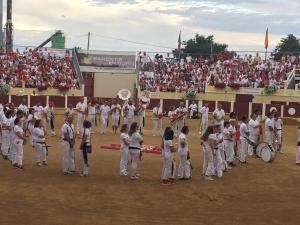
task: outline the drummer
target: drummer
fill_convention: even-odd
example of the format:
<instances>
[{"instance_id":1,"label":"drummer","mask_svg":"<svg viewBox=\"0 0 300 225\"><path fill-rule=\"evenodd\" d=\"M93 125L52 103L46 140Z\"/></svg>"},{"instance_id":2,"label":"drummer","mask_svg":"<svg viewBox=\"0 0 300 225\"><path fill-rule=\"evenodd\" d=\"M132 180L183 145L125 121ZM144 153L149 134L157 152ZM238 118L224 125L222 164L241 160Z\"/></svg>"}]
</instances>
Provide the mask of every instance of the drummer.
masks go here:
<instances>
[{"instance_id":1,"label":"drummer","mask_svg":"<svg viewBox=\"0 0 300 225\"><path fill-rule=\"evenodd\" d=\"M282 153L281 149L282 145L282 130L283 122L281 118L280 119L277 113L275 113L274 116L274 125L275 133L274 131L275 136L277 139L278 143L278 147L277 151L281 153Z\"/></svg>"},{"instance_id":2,"label":"drummer","mask_svg":"<svg viewBox=\"0 0 300 225\"><path fill-rule=\"evenodd\" d=\"M274 135L274 123L272 119L273 115L270 111L267 115L267 118L265 122L265 136L264 134L265 142L269 143L267 144L273 148L271 149L274 149L273 145Z\"/></svg>"}]
</instances>

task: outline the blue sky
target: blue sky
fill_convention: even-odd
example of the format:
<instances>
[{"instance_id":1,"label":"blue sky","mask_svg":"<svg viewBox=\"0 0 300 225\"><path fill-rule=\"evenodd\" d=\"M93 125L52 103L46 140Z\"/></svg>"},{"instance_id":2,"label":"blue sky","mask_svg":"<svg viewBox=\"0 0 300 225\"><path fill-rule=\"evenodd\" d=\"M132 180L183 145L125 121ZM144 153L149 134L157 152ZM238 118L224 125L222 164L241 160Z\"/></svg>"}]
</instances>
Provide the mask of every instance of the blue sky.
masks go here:
<instances>
[{"instance_id":1,"label":"blue sky","mask_svg":"<svg viewBox=\"0 0 300 225\"><path fill-rule=\"evenodd\" d=\"M144 45L138 45L108 38L113 37L167 47L175 47L179 31L182 30L182 39L184 40L193 36L196 32L205 35L214 35L216 40L221 43L227 43L230 50L263 50L264 37L266 28L269 27L270 47L274 48L281 38L290 33L300 36L300 1L266 0L161 0L152 1L148 0L49 0L45 1L37 0L19 0L13 2L13 16L15 45L37 45L58 29L63 30L66 36L67 47L79 46L86 49L87 33L92 32L90 49L117 50L138 50L167 51L171 49Z\"/></svg>"}]
</instances>

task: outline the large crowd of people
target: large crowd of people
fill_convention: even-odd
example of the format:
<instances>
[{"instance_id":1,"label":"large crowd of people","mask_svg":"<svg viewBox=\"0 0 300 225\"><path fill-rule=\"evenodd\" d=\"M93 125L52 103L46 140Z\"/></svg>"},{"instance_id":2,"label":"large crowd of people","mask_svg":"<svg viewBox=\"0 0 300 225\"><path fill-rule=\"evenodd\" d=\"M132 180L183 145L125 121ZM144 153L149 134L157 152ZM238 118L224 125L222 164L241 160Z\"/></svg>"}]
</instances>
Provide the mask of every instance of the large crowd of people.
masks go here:
<instances>
[{"instance_id":1,"label":"large crowd of people","mask_svg":"<svg viewBox=\"0 0 300 225\"><path fill-rule=\"evenodd\" d=\"M36 50L25 48L22 52L18 50L11 52L0 57L0 82L5 83L13 87L18 87L37 88L41 90L45 90L48 88L75 89L79 87L75 72L72 66L70 52L67 50L63 56L53 54L45 48Z\"/></svg>"},{"instance_id":2,"label":"large crowd of people","mask_svg":"<svg viewBox=\"0 0 300 225\"><path fill-rule=\"evenodd\" d=\"M202 57L197 58L193 58L189 56L179 61L174 60L168 56L156 55L152 61L146 53L141 53L139 59L140 65L139 78L139 82L141 90L169 92L184 92L190 88L192 88L198 92L204 92L207 84L218 88L222 88L229 86L234 88L245 87L262 88L266 86L272 85L278 88L284 88L284 83L290 71L300 65L299 57L287 55L283 56L280 61L275 61L273 54L269 55L265 61L258 53L254 56L250 55L246 55L242 57L238 55L230 56L226 54L213 58L206 59Z\"/></svg>"}]
</instances>

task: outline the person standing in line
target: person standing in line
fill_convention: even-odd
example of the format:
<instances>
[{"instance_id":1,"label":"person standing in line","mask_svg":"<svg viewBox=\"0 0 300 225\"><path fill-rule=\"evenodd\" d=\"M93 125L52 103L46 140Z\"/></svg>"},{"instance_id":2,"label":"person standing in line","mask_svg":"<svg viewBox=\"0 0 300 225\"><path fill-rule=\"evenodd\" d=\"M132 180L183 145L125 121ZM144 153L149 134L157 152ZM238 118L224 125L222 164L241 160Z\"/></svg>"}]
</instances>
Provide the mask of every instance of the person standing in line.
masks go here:
<instances>
[{"instance_id":1,"label":"person standing in line","mask_svg":"<svg viewBox=\"0 0 300 225\"><path fill-rule=\"evenodd\" d=\"M51 136L56 136L54 125L54 118L55 120L54 111L54 102L50 101L52 102L49 102L49 106L48 104L44 109L46 119L46 130L48 130L47 128L50 127L51 131Z\"/></svg>"},{"instance_id":2,"label":"person standing in line","mask_svg":"<svg viewBox=\"0 0 300 225\"><path fill-rule=\"evenodd\" d=\"M198 106L195 101L192 101L191 105L189 106L190 118L191 119L196 117L198 113Z\"/></svg>"},{"instance_id":3,"label":"person standing in line","mask_svg":"<svg viewBox=\"0 0 300 225\"><path fill-rule=\"evenodd\" d=\"M91 137L91 132L92 124L90 121L86 120L83 123L83 130L82 132L83 134L80 147L81 152L81 156L80 160L81 162L81 166L82 172L81 170L80 176L84 177L88 176L89 172L88 155L88 154L92 152Z\"/></svg>"},{"instance_id":4,"label":"person standing in line","mask_svg":"<svg viewBox=\"0 0 300 225\"><path fill-rule=\"evenodd\" d=\"M34 116L34 111L33 109L29 109L29 112L27 120L27 128L29 132L29 138L31 147L32 146L34 146L33 139L33 133L34 125L36 120Z\"/></svg>"},{"instance_id":5,"label":"person standing in line","mask_svg":"<svg viewBox=\"0 0 300 225\"><path fill-rule=\"evenodd\" d=\"M174 132L174 135L176 138L177 134L177 118L176 111L174 106L171 106L168 113L169 123L171 128Z\"/></svg>"},{"instance_id":6,"label":"person standing in line","mask_svg":"<svg viewBox=\"0 0 300 225\"><path fill-rule=\"evenodd\" d=\"M201 126L200 133L203 134L204 134L208 126L208 116L209 110L208 103L205 103L203 107L200 109L201 119Z\"/></svg>"},{"instance_id":7,"label":"person standing in line","mask_svg":"<svg viewBox=\"0 0 300 225\"><path fill-rule=\"evenodd\" d=\"M174 133L174 131L169 127L168 126L165 130L163 140L163 146L162 155L164 160L163 163L162 175L161 177L163 186L164 185L170 185L174 183L174 179L175 169L176 165L174 165L174 159L173 161L175 149L173 145Z\"/></svg>"},{"instance_id":8,"label":"person standing in line","mask_svg":"<svg viewBox=\"0 0 300 225\"><path fill-rule=\"evenodd\" d=\"M73 115L73 110L74 112L73 108L73 105L71 104L69 104L65 110L65 116L72 115ZM79 114L77 112L77 118Z\"/></svg>"},{"instance_id":9,"label":"person standing in line","mask_svg":"<svg viewBox=\"0 0 300 225\"><path fill-rule=\"evenodd\" d=\"M139 108L140 124L140 132L142 136L144 133L145 122L146 110L148 107L150 103L149 101L145 101L141 100L140 103Z\"/></svg>"},{"instance_id":10,"label":"person standing in line","mask_svg":"<svg viewBox=\"0 0 300 225\"><path fill-rule=\"evenodd\" d=\"M118 104L116 99L115 98L112 102L111 108L110 112L111 110L112 120L112 129L114 134L116 134L117 130L119 126L120 115L121 111L121 106Z\"/></svg>"},{"instance_id":11,"label":"person standing in line","mask_svg":"<svg viewBox=\"0 0 300 225\"><path fill-rule=\"evenodd\" d=\"M129 153L131 157L131 175L130 179L132 180L136 180L139 179L139 175L137 171L139 158L141 157L141 146L143 142L143 138L142 137L138 131L138 124L135 122L134 121L131 125L129 132L130 141L129 142Z\"/></svg>"},{"instance_id":12,"label":"person standing in line","mask_svg":"<svg viewBox=\"0 0 300 225\"><path fill-rule=\"evenodd\" d=\"M95 127L96 123L96 109L95 102L92 100L88 105L88 115L87 120L92 124L91 131L92 133L93 127Z\"/></svg>"},{"instance_id":13,"label":"person standing in line","mask_svg":"<svg viewBox=\"0 0 300 225\"><path fill-rule=\"evenodd\" d=\"M254 113L252 113L251 116L251 118L248 124L249 130L249 140L255 144L253 145L257 145L259 141L259 129L260 125L257 119L257 115ZM256 152L255 148L251 145L249 145L248 150L248 154L251 155L256 154Z\"/></svg>"},{"instance_id":14,"label":"person standing in line","mask_svg":"<svg viewBox=\"0 0 300 225\"><path fill-rule=\"evenodd\" d=\"M24 145L26 140L25 138L23 129L21 119L17 117L14 122L15 125L13 130L14 132L13 151L14 152L12 160L12 165L16 168L23 170L24 169L23 164L23 145Z\"/></svg>"},{"instance_id":15,"label":"person standing in line","mask_svg":"<svg viewBox=\"0 0 300 225\"><path fill-rule=\"evenodd\" d=\"M86 104L84 103L84 99L85 98L81 97L79 102L78 102L76 106L77 116L77 135L78 133L79 137L81 137L81 133L80 133L83 129L84 114L86 110ZM70 115L69 113L67 116Z\"/></svg>"},{"instance_id":16,"label":"person standing in line","mask_svg":"<svg viewBox=\"0 0 300 225\"><path fill-rule=\"evenodd\" d=\"M249 131L247 125L247 121L248 123L246 116L243 116L241 119L242 122L240 126L240 139L241 143L240 150L240 159L239 159L241 164L245 164L247 163L246 158L247 158L248 146L248 140L246 139L249 139Z\"/></svg>"},{"instance_id":17,"label":"person standing in line","mask_svg":"<svg viewBox=\"0 0 300 225\"><path fill-rule=\"evenodd\" d=\"M212 126L209 126L206 130L204 134L202 135L201 139L203 151L203 174L206 180L212 181L214 180L213 177L215 175L214 160L213 161L214 155L215 150L216 152L217 147L216 140L214 136L214 130Z\"/></svg>"},{"instance_id":18,"label":"person standing in line","mask_svg":"<svg viewBox=\"0 0 300 225\"><path fill-rule=\"evenodd\" d=\"M235 154L234 149L234 141L235 131L233 127L232 127L228 121L225 121L224 126L225 124L225 126L222 133L223 133L224 145L225 147L226 159L228 166L232 167L235 166L234 161Z\"/></svg>"},{"instance_id":19,"label":"person standing in line","mask_svg":"<svg viewBox=\"0 0 300 225\"><path fill-rule=\"evenodd\" d=\"M282 139L283 137L282 132L283 122L281 118L280 119L277 113L275 113L274 116L274 125L275 133L277 140L278 147L277 151L281 153L283 152L281 150L282 146Z\"/></svg>"},{"instance_id":20,"label":"person standing in line","mask_svg":"<svg viewBox=\"0 0 300 225\"><path fill-rule=\"evenodd\" d=\"M129 126L127 127L131 127L131 125L134 121L134 114L136 109L132 101L133 100L129 100L128 103L129 104L124 107L127 107L126 120L126 124Z\"/></svg>"},{"instance_id":21,"label":"person standing in line","mask_svg":"<svg viewBox=\"0 0 300 225\"><path fill-rule=\"evenodd\" d=\"M33 106L34 112L34 116L36 120L42 120L43 114L44 109L43 106L41 106L40 102L37 102L36 105Z\"/></svg>"},{"instance_id":22,"label":"person standing in line","mask_svg":"<svg viewBox=\"0 0 300 225\"><path fill-rule=\"evenodd\" d=\"M181 132L178 139L178 153L180 158L178 170L178 176L179 180L189 180L191 179L191 175L190 171L191 167L189 159L189 153L187 136L189 132L189 130L188 126L183 126L181 130Z\"/></svg>"},{"instance_id":23,"label":"person standing in line","mask_svg":"<svg viewBox=\"0 0 300 225\"><path fill-rule=\"evenodd\" d=\"M214 156L213 154L213 159L215 171L215 175L219 178L222 178L223 176L223 172L226 168L223 161L222 156L223 151L224 153L224 149L223 136L219 125L216 125L214 128L214 137L216 144L216 150Z\"/></svg>"},{"instance_id":24,"label":"person standing in line","mask_svg":"<svg viewBox=\"0 0 300 225\"><path fill-rule=\"evenodd\" d=\"M103 105L101 105L100 110L101 126L101 134L106 134L108 126L108 123L110 111L110 107L108 105L107 100L106 102L105 100Z\"/></svg>"},{"instance_id":25,"label":"person standing in line","mask_svg":"<svg viewBox=\"0 0 300 225\"><path fill-rule=\"evenodd\" d=\"M68 115L66 119L66 121L63 125L61 130L62 136L63 157L62 167L62 171L64 175L72 175L75 171L75 153L74 149L75 141L76 136L75 135L73 121L73 117L72 115Z\"/></svg>"},{"instance_id":26,"label":"person standing in line","mask_svg":"<svg viewBox=\"0 0 300 225\"><path fill-rule=\"evenodd\" d=\"M273 117L272 113L269 112L267 115L267 119L265 121L264 138L265 140L264 141L273 149L274 149L273 145L274 137L274 123L272 119Z\"/></svg>"},{"instance_id":27,"label":"person standing in line","mask_svg":"<svg viewBox=\"0 0 300 225\"><path fill-rule=\"evenodd\" d=\"M23 111L24 115L27 115L28 114L28 110L27 103L26 99L22 99L22 103L19 105L18 110L19 110Z\"/></svg>"},{"instance_id":28,"label":"person standing in line","mask_svg":"<svg viewBox=\"0 0 300 225\"><path fill-rule=\"evenodd\" d=\"M11 145L10 140L11 142L10 134L12 127L11 129L11 125L10 120L12 115L12 111L11 110L7 110L2 120L1 126L2 134L2 143L1 148L2 152L2 156L4 160L9 160L9 149Z\"/></svg>"},{"instance_id":29,"label":"person standing in line","mask_svg":"<svg viewBox=\"0 0 300 225\"><path fill-rule=\"evenodd\" d=\"M47 160L47 146L45 140L45 129L41 120L36 120L34 125L33 134L32 132L33 139L33 143L36 150L36 155L37 159L36 164L38 166L42 166L42 165L46 166L48 165Z\"/></svg>"},{"instance_id":30,"label":"person standing in line","mask_svg":"<svg viewBox=\"0 0 300 225\"><path fill-rule=\"evenodd\" d=\"M123 124L120 131L121 133L120 138L121 142L120 151L121 155L120 164L120 176L127 176L128 174L127 170L128 160L129 147L130 141L129 137L128 132L127 124Z\"/></svg>"},{"instance_id":31,"label":"person standing in line","mask_svg":"<svg viewBox=\"0 0 300 225\"><path fill-rule=\"evenodd\" d=\"M218 105L214 112L213 111L214 125L220 125L222 132L224 128L224 126L225 113L224 110L222 108L222 106L223 105L219 104Z\"/></svg>"},{"instance_id":32,"label":"person standing in line","mask_svg":"<svg viewBox=\"0 0 300 225\"><path fill-rule=\"evenodd\" d=\"M185 106L184 102L180 102L180 106L176 109L177 120L177 124L178 134L182 129L184 125L185 127L185 119L187 112L187 110Z\"/></svg>"},{"instance_id":33,"label":"person standing in line","mask_svg":"<svg viewBox=\"0 0 300 225\"><path fill-rule=\"evenodd\" d=\"M161 106L160 101L153 109L153 136L159 135L162 136L162 121L163 115Z\"/></svg>"}]
</instances>

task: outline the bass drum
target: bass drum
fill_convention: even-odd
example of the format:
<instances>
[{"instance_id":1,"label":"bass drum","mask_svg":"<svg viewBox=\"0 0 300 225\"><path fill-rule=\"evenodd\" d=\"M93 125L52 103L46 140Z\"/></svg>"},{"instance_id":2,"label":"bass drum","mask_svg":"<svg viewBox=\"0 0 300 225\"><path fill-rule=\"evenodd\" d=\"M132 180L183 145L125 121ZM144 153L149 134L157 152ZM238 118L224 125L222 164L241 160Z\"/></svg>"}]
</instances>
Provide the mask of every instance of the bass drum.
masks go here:
<instances>
[{"instance_id":1,"label":"bass drum","mask_svg":"<svg viewBox=\"0 0 300 225\"><path fill-rule=\"evenodd\" d=\"M261 158L261 155L262 149L267 148L268 148L268 144L264 142L262 142L258 144L256 148L256 153L259 158Z\"/></svg>"},{"instance_id":2,"label":"bass drum","mask_svg":"<svg viewBox=\"0 0 300 225\"><path fill-rule=\"evenodd\" d=\"M271 162L275 159L276 155L276 151L270 146L269 145L269 144L265 142L260 142L262 143L259 143L256 149L256 153L259 158L263 158L261 159L266 162ZM264 157L263 155L264 153Z\"/></svg>"}]
</instances>

